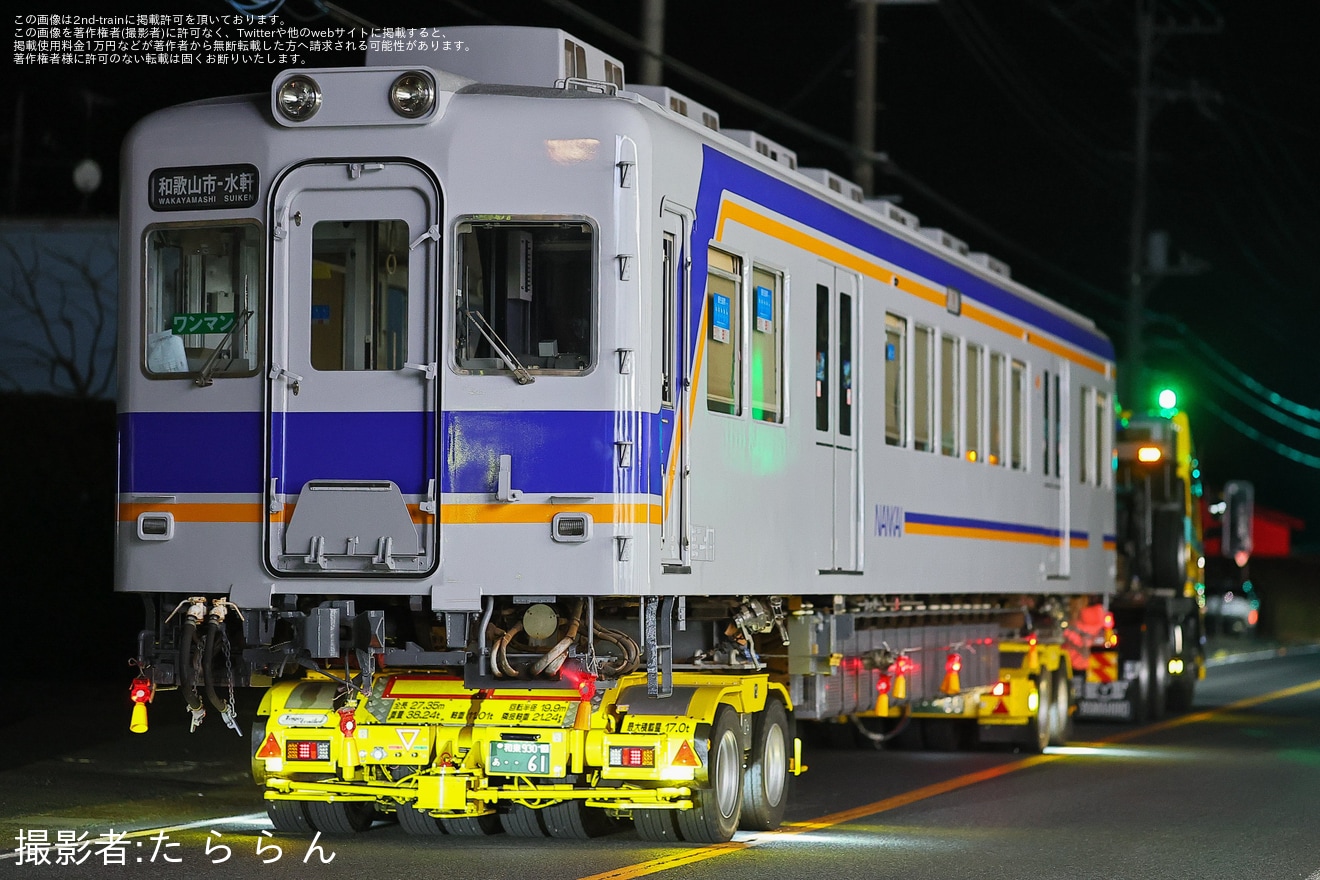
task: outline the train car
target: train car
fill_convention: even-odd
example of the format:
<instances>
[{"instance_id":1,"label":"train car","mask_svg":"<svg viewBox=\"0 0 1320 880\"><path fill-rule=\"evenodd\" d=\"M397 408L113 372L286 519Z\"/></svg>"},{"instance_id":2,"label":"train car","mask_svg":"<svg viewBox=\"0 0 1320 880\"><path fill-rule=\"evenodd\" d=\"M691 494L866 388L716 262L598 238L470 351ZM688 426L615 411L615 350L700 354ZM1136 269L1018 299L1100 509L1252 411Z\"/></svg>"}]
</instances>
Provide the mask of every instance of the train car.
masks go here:
<instances>
[{"instance_id":1,"label":"train car","mask_svg":"<svg viewBox=\"0 0 1320 880\"><path fill-rule=\"evenodd\" d=\"M276 75L269 93L185 104L146 117L127 138L123 173L117 590L143 595L148 611L139 646L133 729L147 730L146 705L176 690L195 728L210 710L253 739L253 766L277 829L355 831L390 812L412 833L586 835L628 817L646 839L712 842L781 821L790 776L805 769L796 726L815 721L876 741L917 734L930 742L1017 741L1038 750L1067 736L1075 669L1111 634L1077 627L1114 590L1113 347L1092 322L1014 281L1007 266L823 169L799 168L793 151L754 132L721 128L717 113L667 88L628 86L620 62L558 29L442 28L420 49L378 34L361 68L295 69ZM256 720L236 717L234 687L266 688Z\"/></svg>"}]
</instances>

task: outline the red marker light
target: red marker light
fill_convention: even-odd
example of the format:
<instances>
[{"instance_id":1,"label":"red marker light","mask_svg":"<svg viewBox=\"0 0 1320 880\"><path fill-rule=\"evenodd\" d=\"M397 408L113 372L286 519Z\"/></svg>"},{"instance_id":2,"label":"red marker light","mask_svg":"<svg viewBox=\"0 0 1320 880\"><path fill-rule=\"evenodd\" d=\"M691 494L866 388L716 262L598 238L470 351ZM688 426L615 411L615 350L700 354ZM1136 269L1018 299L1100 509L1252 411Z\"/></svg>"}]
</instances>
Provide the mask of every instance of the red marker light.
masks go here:
<instances>
[{"instance_id":1,"label":"red marker light","mask_svg":"<svg viewBox=\"0 0 1320 880\"><path fill-rule=\"evenodd\" d=\"M561 672L561 677L572 685L578 692L582 700L589 701L596 696L596 677L588 673L565 666Z\"/></svg>"},{"instance_id":2,"label":"red marker light","mask_svg":"<svg viewBox=\"0 0 1320 880\"><path fill-rule=\"evenodd\" d=\"M958 673L961 669L961 657L956 653L949 653L946 659L946 673Z\"/></svg>"},{"instance_id":3,"label":"red marker light","mask_svg":"<svg viewBox=\"0 0 1320 880\"><path fill-rule=\"evenodd\" d=\"M347 737L351 737L356 729L357 723L353 715L353 710L349 708L339 710L340 719L339 722L339 728L342 734Z\"/></svg>"},{"instance_id":4,"label":"red marker light","mask_svg":"<svg viewBox=\"0 0 1320 880\"><path fill-rule=\"evenodd\" d=\"M1006 681L1000 681L995 683L992 689L992 693L994 696L1001 697L1007 696L1011 694L1011 683Z\"/></svg>"},{"instance_id":5,"label":"red marker light","mask_svg":"<svg viewBox=\"0 0 1320 880\"><path fill-rule=\"evenodd\" d=\"M130 690L130 698L135 703L142 704L150 701L152 696L152 686L150 680L142 678L137 678L132 683Z\"/></svg>"},{"instance_id":6,"label":"red marker light","mask_svg":"<svg viewBox=\"0 0 1320 880\"><path fill-rule=\"evenodd\" d=\"M891 692L892 682L890 676L886 675L879 676L877 683L877 693L882 696L886 696Z\"/></svg>"}]
</instances>

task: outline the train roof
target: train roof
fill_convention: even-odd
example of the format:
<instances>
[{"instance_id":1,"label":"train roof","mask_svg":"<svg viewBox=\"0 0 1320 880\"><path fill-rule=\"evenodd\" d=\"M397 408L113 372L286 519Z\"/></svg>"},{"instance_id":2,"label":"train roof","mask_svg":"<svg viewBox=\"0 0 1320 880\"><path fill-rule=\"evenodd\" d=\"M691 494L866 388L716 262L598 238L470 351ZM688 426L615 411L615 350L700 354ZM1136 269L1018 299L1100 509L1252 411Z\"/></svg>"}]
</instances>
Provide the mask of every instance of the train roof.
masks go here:
<instances>
[{"instance_id":1,"label":"train roof","mask_svg":"<svg viewBox=\"0 0 1320 880\"><path fill-rule=\"evenodd\" d=\"M594 84L682 124L723 151L740 156L825 199L873 225L924 250L1066 322L1108 342L1091 319L1013 280L1010 265L990 254L972 250L967 243L946 230L922 225L916 215L898 206L892 199L868 199L859 185L825 168L800 167L795 151L754 131L723 128L718 111L666 86L628 85L623 62L562 29L500 26L465 26L448 28L387 28L374 33L364 60L367 66L423 65L478 82L516 87L549 88Z\"/></svg>"}]
</instances>

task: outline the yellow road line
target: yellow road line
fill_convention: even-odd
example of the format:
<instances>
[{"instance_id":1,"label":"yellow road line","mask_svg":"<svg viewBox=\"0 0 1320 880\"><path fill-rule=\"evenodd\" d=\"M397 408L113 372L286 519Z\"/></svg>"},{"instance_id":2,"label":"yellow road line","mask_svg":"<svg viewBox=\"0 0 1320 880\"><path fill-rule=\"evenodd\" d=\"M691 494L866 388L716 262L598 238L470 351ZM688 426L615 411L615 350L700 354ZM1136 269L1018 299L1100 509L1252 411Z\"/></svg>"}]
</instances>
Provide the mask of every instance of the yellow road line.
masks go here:
<instances>
[{"instance_id":1,"label":"yellow road line","mask_svg":"<svg viewBox=\"0 0 1320 880\"><path fill-rule=\"evenodd\" d=\"M1066 757L1060 754L1043 754L936 783L865 805L826 815L814 820L794 823L775 832L760 832L736 841L706 847L677 850L657 858L585 877L579 880L629 880L692 864L805 832L818 831L888 811ZM1311 682L1245 699L1217 708L1181 716L1133 730L1121 732L1099 740L1099 744L1119 743L1141 736L1212 719L1217 716L1320 689L1320 679Z\"/></svg>"}]
</instances>

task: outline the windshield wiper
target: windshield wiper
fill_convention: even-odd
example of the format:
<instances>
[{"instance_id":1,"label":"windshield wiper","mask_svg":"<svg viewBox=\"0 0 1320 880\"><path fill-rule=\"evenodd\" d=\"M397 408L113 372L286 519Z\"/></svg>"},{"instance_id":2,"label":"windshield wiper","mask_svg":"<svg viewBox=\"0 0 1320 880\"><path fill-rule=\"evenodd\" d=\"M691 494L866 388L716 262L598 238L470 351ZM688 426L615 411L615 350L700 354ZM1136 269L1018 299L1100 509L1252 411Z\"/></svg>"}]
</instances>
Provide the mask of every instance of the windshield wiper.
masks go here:
<instances>
[{"instance_id":1,"label":"windshield wiper","mask_svg":"<svg viewBox=\"0 0 1320 880\"><path fill-rule=\"evenodd\" d=\"M489 324L481 313L465 308L464 315L474 323L480 333L497 353L511 366L513 378L521 385L531 384L535 379L527 369L517 358L509 347L499 336Z\"/></svg>"},{"instance_id":2,"label":"windshield wiper","mask_svg":"<svg viewBox=\"0 0 1320 880\"><path fill-rule=\"evenodd\" d=\"M253 310L244 310L239 316L194 378L194 383L199 387L206 387L213 384L212 374L215 369L221 352L226 351L226 346L236 334L243 329L253 313ZM232 349L228 349L228 362L232 363L234 356Z\"/></svg>"}]
</instances>

